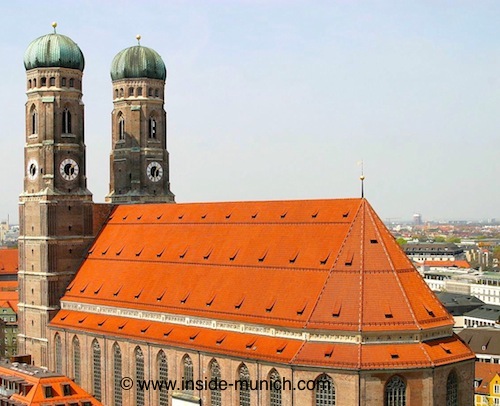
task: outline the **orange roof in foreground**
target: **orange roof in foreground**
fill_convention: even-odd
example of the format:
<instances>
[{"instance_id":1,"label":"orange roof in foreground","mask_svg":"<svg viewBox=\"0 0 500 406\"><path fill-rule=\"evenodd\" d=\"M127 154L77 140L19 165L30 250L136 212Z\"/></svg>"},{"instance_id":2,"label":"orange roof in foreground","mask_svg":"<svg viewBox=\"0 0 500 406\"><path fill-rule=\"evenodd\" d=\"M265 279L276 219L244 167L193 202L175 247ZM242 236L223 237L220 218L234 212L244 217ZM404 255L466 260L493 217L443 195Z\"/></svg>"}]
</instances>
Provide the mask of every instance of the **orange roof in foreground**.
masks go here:
<instances>
[{"instance_id":1,"label":"orange roof in foreground","mask_svg":"<svg viewBox=\"0 0 500 406\"><path fill-rule=\"evenodd\" d=\"M481 362L475 362L475 380L479 382L479 387L475 388L475 392L479 394L489 394L489 387L490 383L496 375L500 375L500 365L491 363Z\"/></svg>"},{"instance_id":2,"label":"orange roof in foreground","mask_svg":"<svg viewBox=\"0 0 500 406\"><path fill-rule=\"evenodd\" d=\"M179 315L311 331L346 332L415 332L454 325L452 318L434 295L366 200L362 199L173 204L125 205L116 207L91 248L88 255L62 300L67 303L74 302ZM80 323L60 323L62 310L51 324L77 328ZM307 342L297 356L307 353L306 348L316 346Z\"/></svg>"},{"instance_id":3,"label":"orange roof in foreground","mask_svg":"<svg viewBox=\"0 0 500 406\"><path fill-rule=\"evenodd\" d=\"M102 406L102 404L67 377L24 364L17 364L0 361L0 387L9 387L10 390L16 387L12 395L1 394L11 400L17 402L16 405L42 406L68 404L83 404L87 401L89 405L96 406Z\"/></svg>"},{"instance_id":4,"label":"orange roof in foreground","mask_svg":"<svg viewBox=\"0 0 500 406\"><path fill-rule=\"evenodd\" d=\"M11 248L6 249L0 248L0 274L17 274L18 270L18 248L13 249Z\"/></svg>"}]
</instances>

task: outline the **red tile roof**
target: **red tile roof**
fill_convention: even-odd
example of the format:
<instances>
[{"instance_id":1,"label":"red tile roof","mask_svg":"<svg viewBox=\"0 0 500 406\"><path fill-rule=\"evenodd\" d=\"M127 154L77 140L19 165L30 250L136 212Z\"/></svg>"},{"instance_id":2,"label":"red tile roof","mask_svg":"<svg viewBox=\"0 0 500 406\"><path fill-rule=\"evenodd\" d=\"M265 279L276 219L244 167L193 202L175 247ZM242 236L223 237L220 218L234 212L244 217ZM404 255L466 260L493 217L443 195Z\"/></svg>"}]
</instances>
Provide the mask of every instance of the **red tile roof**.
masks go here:
<instances>
[{"instance_id":1,"label":"red tile roof","mask_svg":"<svg viewBox=\"0 0 500 406\"><path fill-rule=\"evenodd\" d=\"M462 268L467 269L471 267L467 260L458 260L450 261L452 260L448 261L424 261L423 265L431 267L449 267Z\"/></svg>"},{"instance_id":2,"label":"red tile roof","mask_svg":"<svg viewBox=\"0 0 500 406\"><path fill-rule=\"evenodd\" d=\"M18 270L18 250L16 247L15 249L9 248L5 249L0 247L0 274L17 274Z\"/></svg>"},{"instance_id":3,"label":"red tile roof","mask_svg":"<svg viewBox=\"0 0 500 406\"><path fill-rule=\"evenodd\" d=\"M74 302L151 311L180 315L313 331L376 332L409 332L454 325L452 318L434 295L366 200L362 199L329 200L133 205L118 206L110 216L62 300L67 303Z\"/></svg>"},{"instance_id":4,"label":"red tile roof","mask_svg":"<svg viewBox=\"0 0 500 406\"><path fill-rule=\"evenodd\" d=\"M475 388L475 393L489 395L489 385L490 383L496 375L500 375L500 365L491 363L481 362L475 362L475 379L478 383L479 386Z\"/></svg>"}]
</instances>

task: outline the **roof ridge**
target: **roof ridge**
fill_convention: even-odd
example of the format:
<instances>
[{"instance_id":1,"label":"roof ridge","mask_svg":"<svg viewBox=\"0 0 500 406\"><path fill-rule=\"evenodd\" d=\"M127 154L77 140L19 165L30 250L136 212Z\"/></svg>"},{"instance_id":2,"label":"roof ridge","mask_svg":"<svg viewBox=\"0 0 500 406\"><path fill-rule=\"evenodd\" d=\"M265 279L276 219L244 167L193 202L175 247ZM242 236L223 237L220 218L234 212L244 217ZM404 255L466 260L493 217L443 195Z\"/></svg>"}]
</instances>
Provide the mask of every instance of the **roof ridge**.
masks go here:
<instances>
[{"instance_id":1,"label":"roof ridge","mask_svg":"<svg viewBox=\"0 0 500 406\"><path fill-rule=\"evenodd\" d=\"M315 303L306 321L305 320L304 328L307 328L322 296L329 281L333 273L335 267L343 251L346 242L353 228L354 223L361 208L361 200L360 204L353 219L350 224L349 228L344 239L343 240L334 262L333 263L329 271L322 288L315 301Z\"/></svg>"},{"instance_id":2,"label":"roof ridge","mask_svg":"<svg viewBox=\"0 0 500 406\"><path fill-rule=\"evenodd\" d=\"M373 217L373 209L369 211L369 215L375 230L378 236L383 242L381 245L393 273L404 298L406 304L409 310L413 320L417 327L421 330L423 329L417 319L412 306L408 299L406 292L402 285L398 274L396 271L393 260L387 251L386 240L382 239L382 235L380 231L379 227L377 223Z\"/></svg>"}]
</instances>

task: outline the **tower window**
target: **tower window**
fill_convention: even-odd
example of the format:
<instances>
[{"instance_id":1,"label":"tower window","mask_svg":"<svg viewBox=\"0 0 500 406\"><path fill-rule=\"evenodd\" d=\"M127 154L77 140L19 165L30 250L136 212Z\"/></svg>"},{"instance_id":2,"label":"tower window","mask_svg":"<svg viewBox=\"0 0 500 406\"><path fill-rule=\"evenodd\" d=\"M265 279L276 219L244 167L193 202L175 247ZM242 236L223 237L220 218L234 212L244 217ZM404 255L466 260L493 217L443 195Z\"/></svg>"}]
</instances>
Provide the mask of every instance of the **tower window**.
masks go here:
<instances>
[{"instance_id":1,"label":"tower window","mask_svg":"<svg viewBox=\"0 0 500 406\"><path fill-rule=\"evenodd\" d=\"M129 97L133 96L134 94L134 89L135 88L131 87L128 89L128 93Z\"/></svg>"},{"instance_id":2,"label":"tower window","mask_svg":"<svg viewBox=\"0 0 500 406\"><path fill-rule=\"evenodd\" d=\"M36 79L37 78L33 79L33 87L37 88L35 87L37 87L37 83Z\"/></svg>"},{"instance_id":3,"label":"tower window","mask_svg":"<svg viewBox=\"0 0 500 406\"><path fill-rule=\"evenodd\" d=\"M125 121L123 117L121 116L120 116L118 124L119 130L119 140L125 140Z\"/></svg>"},{"instance_id":4,"label":"tower window","mask_svg":"<svg viewBox=\"0 0 500 406\"><path fill-rule=\"evenodd\" d=\"M71 114L69 110L67 108L63 111L62 120L62 131L64 134L68 134L72 132Z\"/></svg>"},{"instance_id":5,"label":"tower window","mask_svg":"<svg viewBox=\"0 0 500 406\"><path fill-rule=\"evenodd\" d=\"M47 79L45 78L47 77L42 77L41 80L41 84L42 88L44 86L46 86Z\"/></svg>"},{"instance_id":6,"label":"tower window","mask_svg":"<svg viewBox=\"0 0 500 406\"><path fill-rule=\"evenodd\" d=\"M118 98L119 94L119 93L118 89L115 89L115 98Z\"/></svg>"},{"instance_id":7,"label":"tower window","mask_svg":"<svg viewBox=\"0 0 500 406\"><path fill-rule=\"evenodd\" d=\"M38 119L36 110L34 108L31 115L31 134L37 134Z\"/></svg>"},{"instance_id":8,"label":"tower window","mask_svg":"<svg viewBox=\"0 0 500 406\"><path fill-rule=\"evenodd\" d=\"M66 78L62 78L61 81L61 86L66 86Z\"/></svg>"},{"instance_id":9,"label":"tower window","mask_svg":"<svg viewBox=\"0 0 500 406\"><path fill-rule=\"evenodd\" d=\"M153 138L156 139L157 129L157 124L155 118L151 117L149 120L149 138Z\"/></svg>"},{"instance_id":10,"label":"tower window","mask_svg":"<svg viewBox=\"0 0 500 406\"><path fill-rule=\"evenodd\" d=\"M151 97L153 96L153 90L154 89L150 88L148 90L148 96Z\"/></svg>"},{"instance_id":11,"label":"tower window","mask_svg":"<svg viewBox=\"0 0 500 406\"><path fill-rule=\"evenodd\" d=\"M32 83L31 78L28 82L28 88L29 90L32 86Z\"/></svg>"},{"instance_id":12,"label":"tower window","mask_svg":"<svg viewBox=\"0 0 500 406\"><path fill-rule=\"evenodd\" d=\"M124 92L123 88L120 88L120 97L123 97L124 96Z\"/></svg>"},{"instance_id":13,"label":"tower window","mask_svg":"<svg viewBox=\"0 0 500 406\"><path fill-rule=\"evenodd\" d=\"M138 87L137 92L137 96L142 96L142 87Z\"/></svg>"},{"instance_id":14,"label":"tower window","mask_svg":"<svg viewBox=\"0 0 500 406\"><path fill-rule=\"evenodd\" d=\"M69 85L70 87L74 87L74 80L75 79L71 78L69 80Z\"/></svg>"},{"instance_id":15,"label":"tower window","mask_svg":"<svg viewBox=\"0 0 500 406\"><path fill-rule=\"evenodd\" d=\"M159 90L157 89L155 89L155 97L159 97Z\"/></svg>"},{"instance_id":16,"label":"tower window","mask_svg":"<svg viewBox=\"0 0 500 406\"><path fill-rule=\"evenodd\" d=\"M49 86L55 86L55 77L51 77L50 80L49 84L51 85Z\"/></svg>"}]
</instances>

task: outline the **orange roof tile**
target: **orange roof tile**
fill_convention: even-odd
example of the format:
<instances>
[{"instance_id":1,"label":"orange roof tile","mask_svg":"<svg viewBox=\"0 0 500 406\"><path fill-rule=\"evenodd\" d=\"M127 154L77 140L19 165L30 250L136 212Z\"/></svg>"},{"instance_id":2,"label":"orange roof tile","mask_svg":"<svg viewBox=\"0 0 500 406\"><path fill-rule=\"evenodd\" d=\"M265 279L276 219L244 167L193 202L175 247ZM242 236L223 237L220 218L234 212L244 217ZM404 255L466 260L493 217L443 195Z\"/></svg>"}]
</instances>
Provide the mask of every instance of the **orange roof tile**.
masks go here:
<instances>
[{"instance_id":1,"label":"orange roof tile","mask_svg":"<svg viewBox=\"0 0 500 406\"><path fill-rule=\"evenodd\" d=\"M457 260L451 261L424 261L423 265L431 267L451 267L462 268L466 269L471 268L470 264L465 260Z\"/></svg>"},{"instance_id":2,"label":"orange roof tile","mask_svg":"<svg viewBox=\"0 0 500 406\"><path fill-rule=\"evenodd\" d=\"M406 332L454 326L451 318L365 199L341 199L336 200L127 205L116 207L91 248L87 257L67 291L62 301L158 312L186 316L307 330L358 332Z\"/></svg>"},{"instance_id":3,"label":"orange roof tile","mask_svg":"<svg viewBox=\"0 0 500 406\"><path fill-rule=\"evenodd\" d=\"M6 249L0 248L0 274L17 274L18 270L18 250L16 247L15 249L11 248Z\"/></svg>"},{"instance_id":4,"label":"orange roof tile","mask_svg":"<svg viewBox=\"0 0 500 406\"><path fill-rule=\"evenodd\" d=\"M500 375L500 365L491 363L481 362L475 362L475 379L478 383L478 385L475 389L475 393L489 395L489 385L492 380L496 375Z\"/></svg>"}]
</instances>

